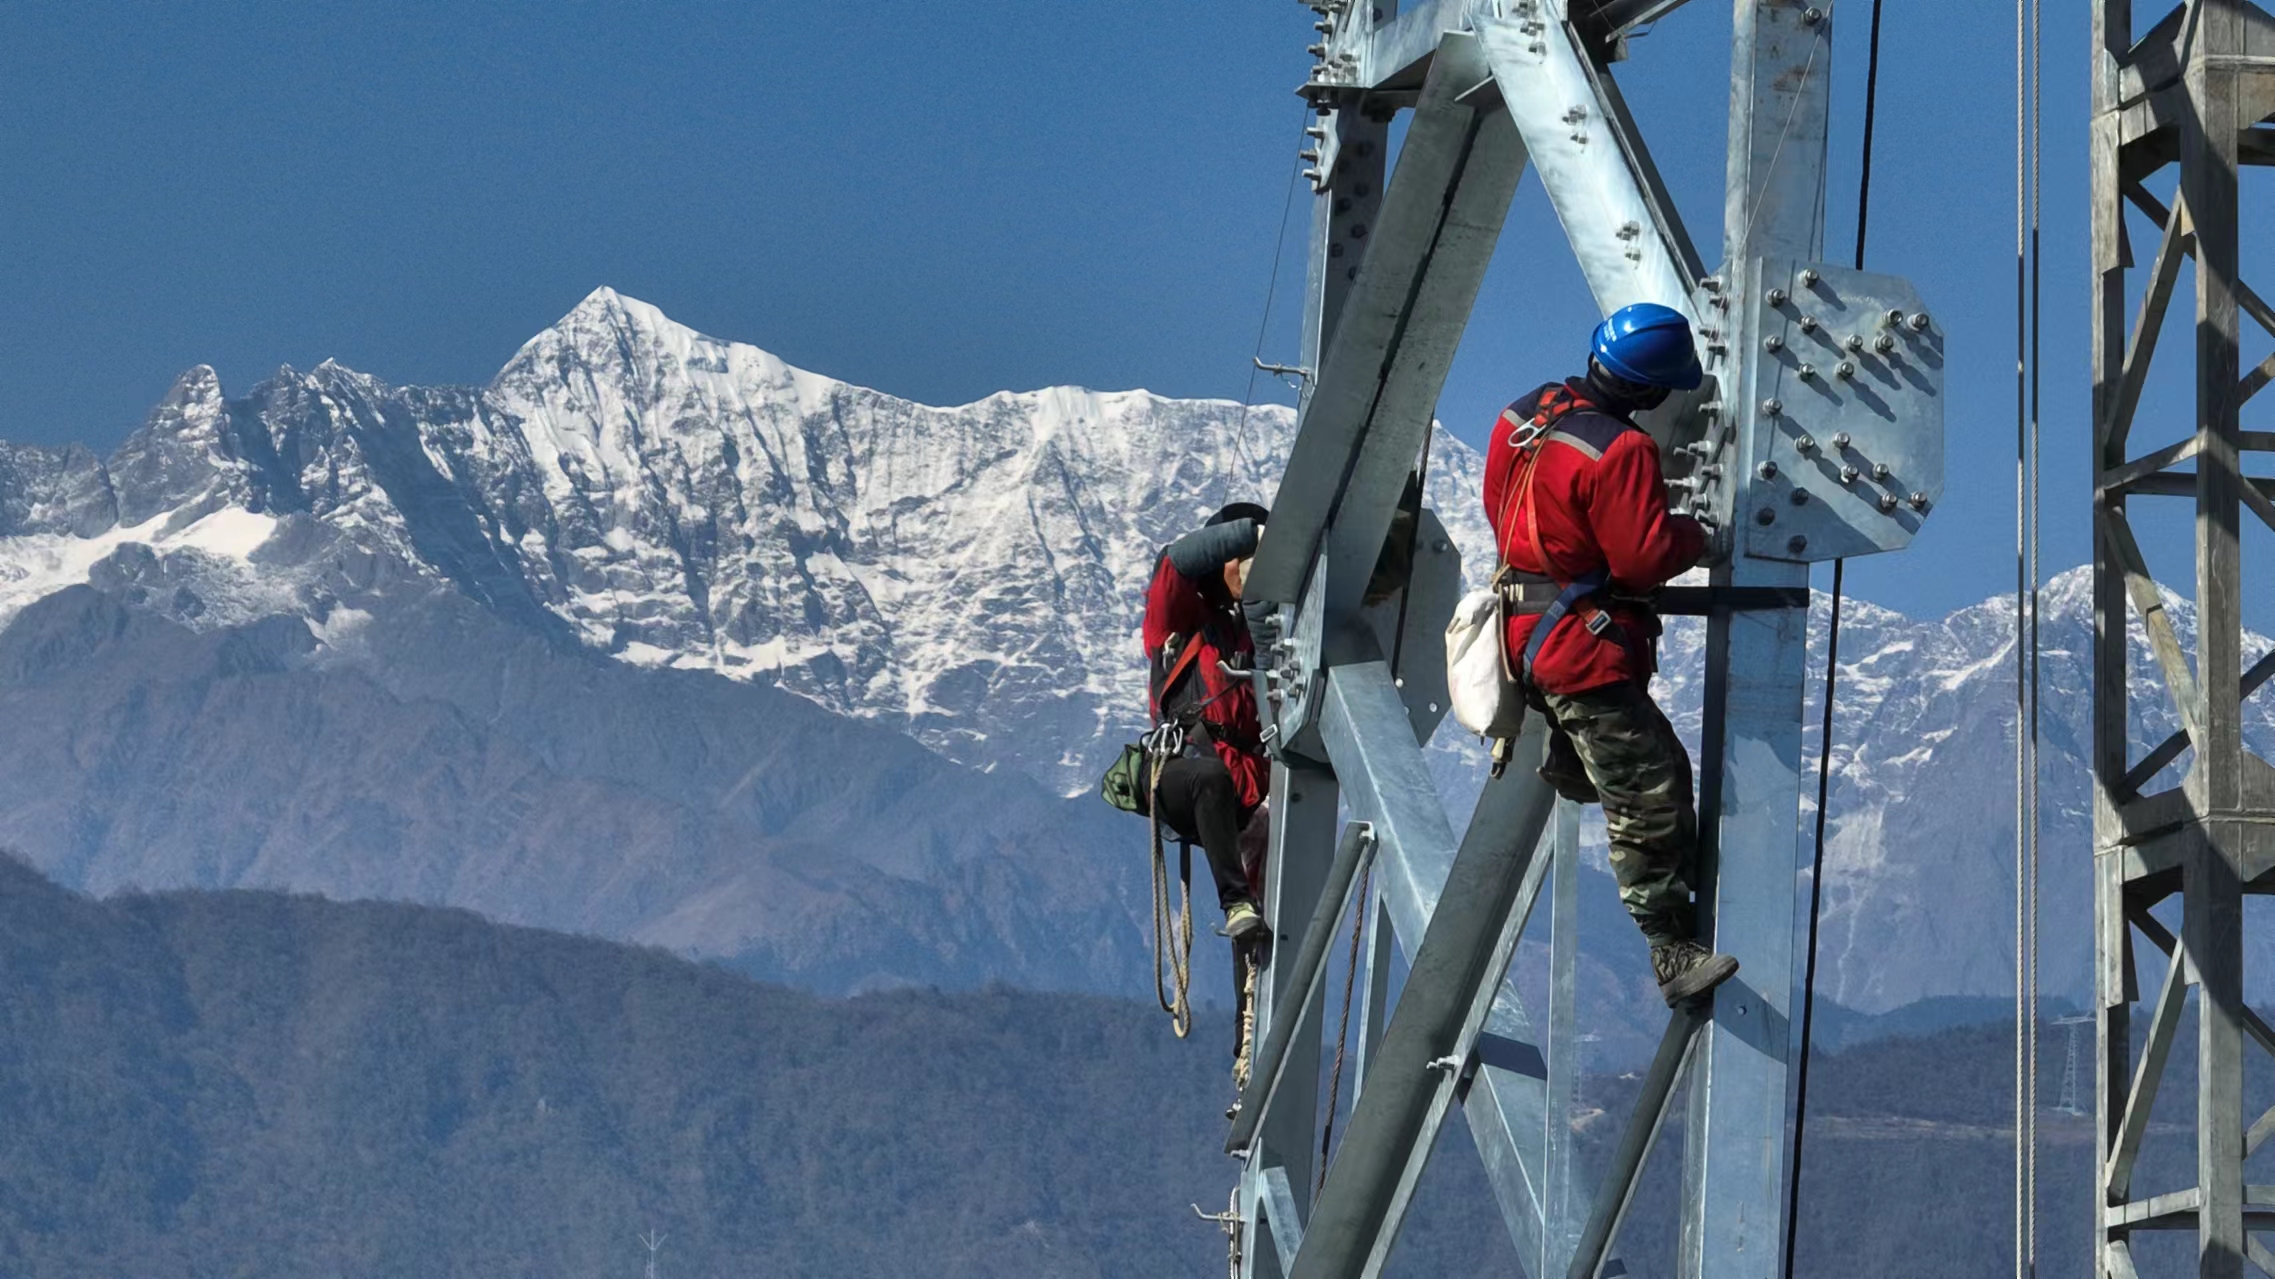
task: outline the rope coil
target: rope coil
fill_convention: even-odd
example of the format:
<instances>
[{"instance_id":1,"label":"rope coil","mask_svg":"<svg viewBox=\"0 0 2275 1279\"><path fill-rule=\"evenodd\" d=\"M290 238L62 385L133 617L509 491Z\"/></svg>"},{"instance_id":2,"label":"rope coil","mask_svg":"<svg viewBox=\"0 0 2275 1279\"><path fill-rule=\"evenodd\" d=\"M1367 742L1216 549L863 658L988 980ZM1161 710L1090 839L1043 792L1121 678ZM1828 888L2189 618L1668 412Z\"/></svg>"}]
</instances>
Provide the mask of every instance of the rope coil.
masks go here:
<instances>
[{"instance_id":1,"label":"rope coil","mask_svg":"<svg viewBox=\"0 0 2275 1279\"><path fill-rule=\"evenodd\" d=\"M1173 913L1170 907L1165 843L1157 810L1161 774L1175 753L1158 748L1173 737L1181 751L1183 734L1174 724L1164 724L1147 733L1142 741L1148 752L1148 799L1152 879L1152 949L1157 1001L1170 1020L1176 1038L1188 1037L1192 1022L1189 998L1193 930L1189 847L1181 846L1180 866L1181 910Z\"/></svg>"}]
</instances>

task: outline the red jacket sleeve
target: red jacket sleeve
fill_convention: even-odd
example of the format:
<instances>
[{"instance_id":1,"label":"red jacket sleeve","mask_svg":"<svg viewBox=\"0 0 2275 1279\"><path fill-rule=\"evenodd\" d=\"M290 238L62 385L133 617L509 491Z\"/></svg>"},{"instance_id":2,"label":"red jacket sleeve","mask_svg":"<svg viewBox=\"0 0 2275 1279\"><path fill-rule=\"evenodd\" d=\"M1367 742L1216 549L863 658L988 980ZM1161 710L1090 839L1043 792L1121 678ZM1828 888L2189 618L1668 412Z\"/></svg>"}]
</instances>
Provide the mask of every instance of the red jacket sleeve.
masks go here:
<instances>
[{"instance_id":1,"label":"red jacket sleeve","mask_svg":"<svg viewBox=\"0 0 2275 1279\"><path fill-rule=\"evenodd\" d=\"M1643 431L1623 432L1589 474L1590 486L1584 505L1595 540L1604 555L1615 584L1635 592L1655 589L1696 564L1707 546L1704 530L1695 520L1669 512L1656 442Z\"/></svg>"},{"instance_id":2,"label":"red jacket sleeve","mask_svg":"<svg viewBox=\"0 0 2275 1279\"><path fill-rule=\"evenodd\" d=\"M1158 654L1170 637L1199 631L1207 621L1207 606L1192 584L1173 568L1166 555L1157 559L1156 569L1148 588L1142 624L1142 642L1148 658Z\"/></svg>"}]
</instances>

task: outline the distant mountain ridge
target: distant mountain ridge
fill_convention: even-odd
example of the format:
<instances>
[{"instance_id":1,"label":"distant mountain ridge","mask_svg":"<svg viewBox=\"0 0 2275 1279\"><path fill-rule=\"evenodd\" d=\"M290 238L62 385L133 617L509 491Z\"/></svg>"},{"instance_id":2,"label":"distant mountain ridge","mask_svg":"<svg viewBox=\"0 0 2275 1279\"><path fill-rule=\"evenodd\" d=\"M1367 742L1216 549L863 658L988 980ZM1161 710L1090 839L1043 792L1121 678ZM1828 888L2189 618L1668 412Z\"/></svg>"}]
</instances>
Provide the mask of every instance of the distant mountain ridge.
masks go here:
<instances>
[{"instance_id":1,"label":"distant mountain ridge","mask_svg":"<svg viewBox=\"0 0 2275 1279\"><path fill-rule=\"evenodd\" d=\"M232 400L209 369L192 369L114 455L0 445L0 625L75 585L212 639L216 672L239 644L276 646L271 619L298 619L290 678L374 680L393 699L474 723L446 790L385 791L365 816L318 764L394 776L393 733L333 719L326 730L357 749L308 751L306 789L342 805L275 860L249 855L282 798L262 741L242 724L214 743L125 714L94 722L52 697L0 734L39 786L0 806L0 832L77 887L252 884L458 902L510 919L666 943L834 989L891 981L1021 981L1115 989L1143 960L1135 851L1143 832L1086 798L1098 771L1144 714L1136 636L1140 589L1156 548L1228 499L1269 496L1294 429L1287 409L1058 388L935 409L835 381L675 324L654 308L602 288L526 345L486 388L398 388L332 363L280 374ZM1996 599L1941 619L1911 619L1852 600L1845 619L1822 990L1860 1010L2011 990L2012 605ZM2045 590L2048 918L2087 919L2089 617L2082 570ZM423 806L508 804L513 786L471 764L511 744L567 785L627 786L663 806L635 830L602 839L595 821L548 841L541 819L490 836ZM1473 570L1491 562L1473 450L1440 430L1432 447L1429 497ZM716 731L682 708L716 702L758 719L787 715L833 744L725 772ZM201 780L227 835L190 829L137 783L232 742L246 762ZM1677 619L1663 644L1661 698L1694 741L1702 700L1703 627ZM92 640L67 608L27 642L72 655L86 688L134 683L127 646ZM921 794L967 791L970 805L895 805L904 778L882 741L898 733L995 780L941 772ZM1458 820L1481 779L1480 752L1449 725L1430 748L1434 771ZM771 785L817 836L795 857L743 805L742 785ZM2087 930L2049 931L2048 992L2083 998ZM768 885L792 866L887 869L890 879L811 895ZM785 691L860 722L838 732L778 701L699 691L710 674ZM569 738L650 733L665 757L710 762L667 770L623 748ZM528 672L598 655L615 673L531 687ZM2133 706L2145 739L2172 726L2161 692L2144 677ZM178 670L148 685L234 696L246 683ZM2264 693L2246 708L2252 740L2275 748L2275 710ZM1638 981L1631 938L1608 936L1604 957ZM62 762L37 753L59 731L82 745ZM751 753L764 729L748 723L724 753ZM923 943L872 922L904 914ZM1822 620L1812 628L1811 683L1822 668ZM898 814L864 825L845 809ZM2185 638L2194 615L2170 600ZM1076 926L1038 924L1058 907Z\"/></svg>"},{"instance_id":2,"label":"distant mountain ridge","mask_svg":"<svg viewBox=\"0 0 2275 1279\"><path fill-rule=\"evenodd\" d=\"M397 388L329 361L304 374L288 369L231 400L210 368L193 368L107 463L80 448L0 451L0 615L84 574L89 562L126 541L206 553L238 599L175 610L191 626L246 620L272 609L316 613L324 600L272 553L251 572L227 573L281 523L303 516L335 542L438 575L519 625L640 665L701 669L777 683L833 709L900 727L953 759L983 767L1020 767L1068 794L1089 786L1095 759L1143 714L1136 597L1157 550L1226 500L1269 495L1294 427L1288 409L1066 388L994 396L959 408L930 408L796 369L757 348L708 338L604 287L523 348L486 388ZM1485 546L1483 517L1458 498L1477 489L1477 456L1442 434L1431 492L1465 549Z\"/></svg>"}]
</instances>

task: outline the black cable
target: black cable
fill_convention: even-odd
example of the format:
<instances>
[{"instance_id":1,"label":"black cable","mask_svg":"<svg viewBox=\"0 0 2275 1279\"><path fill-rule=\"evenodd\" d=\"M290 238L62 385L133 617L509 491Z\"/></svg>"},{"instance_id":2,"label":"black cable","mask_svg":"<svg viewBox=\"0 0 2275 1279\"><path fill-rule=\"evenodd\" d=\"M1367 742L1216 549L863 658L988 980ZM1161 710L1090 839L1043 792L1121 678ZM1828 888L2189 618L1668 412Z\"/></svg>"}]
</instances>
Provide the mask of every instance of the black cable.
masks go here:
<instances>
[{"instance_id":1,"label":"black cable","mask_svg":"<svg viewBox=\"0 0 2275 1279\"><path fill-rule=\"evenodd\" d=\"M1808 931L1802 998L1800 1053L1797 1072L1794 1127L1789 1175L1783 1272L1786 1279L1793 1279L1799 1216L1801 1177L1813 1027L1814 992L1817 970L1837 678L1840 620L1844 591L1845 558L1834 559L1828 627L1828 654L1824 681ZM1875 121L1882 10L1882 0L1874 0L1871 21L1854 262L1860 271L1865 261Z\"/></svg>"}]
</instances>

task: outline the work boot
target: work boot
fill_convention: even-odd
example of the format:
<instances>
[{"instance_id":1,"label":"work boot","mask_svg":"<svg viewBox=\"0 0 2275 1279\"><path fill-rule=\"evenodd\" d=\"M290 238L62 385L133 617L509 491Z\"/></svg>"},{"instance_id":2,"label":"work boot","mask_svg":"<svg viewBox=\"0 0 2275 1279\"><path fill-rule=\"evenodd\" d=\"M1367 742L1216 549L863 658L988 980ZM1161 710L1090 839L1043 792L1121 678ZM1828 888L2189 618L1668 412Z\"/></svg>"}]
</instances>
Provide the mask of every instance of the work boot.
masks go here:
<instances>
[{"instance_id":1,"label":"work boot","mask_svg":"<svg viewBox=\"0 0 2275 1279\"><path fill-rule=\"evenodd\" d=\"M1267 931L1266 923L1256 905L1250 901L1243 900L1233 902L1225 908L1224 934L1236 942L1242 941L1255 934Z\"/></svg>"},{"instance_id":2,"label":"work boot","mask_svg":"<svg viewBox=\"0 0 2275 1279\"><path fill-rule=\"evenodd\" d=\"M1690 939L1654 944L1651 950L1652 966L1665 1002L1671 1008L1708 993L1735 974L1739 968L1738 962L1730 956L1712 951Z\"/></svg>"}]
</instances>

